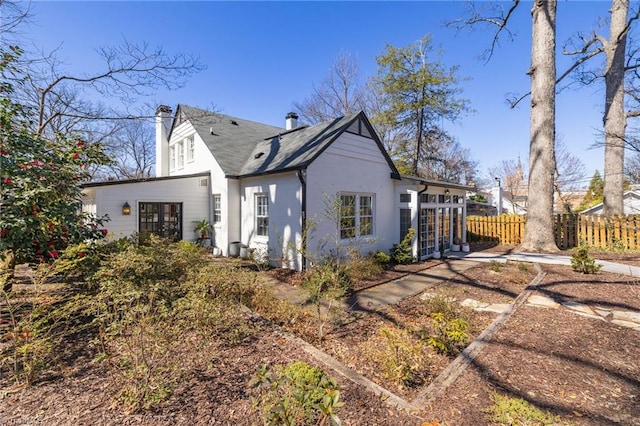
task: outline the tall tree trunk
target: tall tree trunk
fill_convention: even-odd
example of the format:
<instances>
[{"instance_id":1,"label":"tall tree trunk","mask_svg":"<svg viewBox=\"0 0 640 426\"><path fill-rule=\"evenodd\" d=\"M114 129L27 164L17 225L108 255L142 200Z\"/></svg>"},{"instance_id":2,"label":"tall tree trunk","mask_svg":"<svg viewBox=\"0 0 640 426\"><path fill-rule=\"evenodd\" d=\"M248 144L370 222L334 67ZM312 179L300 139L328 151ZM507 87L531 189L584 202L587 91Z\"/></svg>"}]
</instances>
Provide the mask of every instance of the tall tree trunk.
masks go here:
<instances>
[{"instance_id":1,"label":"tall tree trunk","mask_svg":"<svg viewBox=\"0 0 640 426\"><path fill-rule=\"evenodd\" d=\"M605 49L607 58L605 77L606 93L604 120L605 141L604 188L603 209L605 215L624 214L623 197L624 155L624 146L626 123L624 107L624 73L626 46L626 30L629 0L613 0L611 11L610 36L609 42Z\"/></svg>"},{"instance_id":2,"label":"tall tree trunk","mask_svg":"<svg viewBox=\"0 0 640 426\"><path fill-rule=\"evenodd\" d=\"M557 0L535 0L532 10L532 62L530 72L531 80L530 157L528 191L529 198L525 233L521 249L525 251L542 251L557 250L553 230L553 202L555 163L554 145L555 141L555 83L556 75L555 52L556 18Z\"/></svg>"}]
</instances>

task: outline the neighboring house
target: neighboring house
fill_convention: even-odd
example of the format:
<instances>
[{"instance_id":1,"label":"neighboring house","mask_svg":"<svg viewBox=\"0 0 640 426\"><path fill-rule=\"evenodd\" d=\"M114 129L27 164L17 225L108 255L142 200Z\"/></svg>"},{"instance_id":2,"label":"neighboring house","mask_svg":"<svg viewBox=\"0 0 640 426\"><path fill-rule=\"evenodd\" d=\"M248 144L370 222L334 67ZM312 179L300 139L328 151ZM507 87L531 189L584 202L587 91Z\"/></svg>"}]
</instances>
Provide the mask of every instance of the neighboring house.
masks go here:
<instances>
[{"instance_id":1,"label":"neighboring house","mask_svg":"<svg viewBox=\"0 0 640 426\"><path fill-rule=\"evenodd\" d=\"M623 199L624 215L636 215L640 214L640 190L632 189L624 192ZM603 203L598 204L580 212L581 214L588 215L601 215L603 212Z\"/></svg>"},{"instance_id":2,"label":"neighboring house","mask_svg":"<svg viewBox=\"0 0 640 426\"><path fill-rule=\"evenodd\" d=\"M488 204L495 207L497 214L509 214L526 215L527 211L526 207L527 201L527 195L518 195L512 198L506 190L500 186L496 186L491 188L486 196L488 201Z\"/></svg>"},{"instance_id":3,"label":"neighboring house","mask_svg":"<svg viewBox=\"0 0 640 426\"><path fill-rule=\"evenodd\" d=\"M111 238L150 232L177 239L196 241L193 223L204 218L213 224L214 245L226 256L241 244L269 255L272 263L300 270L311 262L339 247L354 246L364 253L381 250L386 251L401 240L411 227L417 230L413 243L414 254L421 259L430 257L437 247L448 250L453 242L466 242L465 185L400 176L365 114L359 112L316 125L297 127L297 116L291 112L286 118L286 128L279 128L178 104L174 117L169 107L159 106L156 120L156 178L88 183L84 185L85 209L99 216L108 214L111 220L108 226ZM303 238L304 223L315 224Z\"/></svg>"}]
</instances>

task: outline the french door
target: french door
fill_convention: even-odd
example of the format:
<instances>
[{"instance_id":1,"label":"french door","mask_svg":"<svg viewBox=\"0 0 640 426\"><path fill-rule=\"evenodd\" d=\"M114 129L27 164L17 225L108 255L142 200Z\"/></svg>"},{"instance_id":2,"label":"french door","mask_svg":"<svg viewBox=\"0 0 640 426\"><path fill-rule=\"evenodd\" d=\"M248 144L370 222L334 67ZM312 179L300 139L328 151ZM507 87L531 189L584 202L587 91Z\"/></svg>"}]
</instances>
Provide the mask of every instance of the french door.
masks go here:
<instances>
[{"instance_id":1,"label":"french door","mask_svg":"<svg viewBox=\"0 0 640 426\"><path fill-rule=\"evenodd\" d=\"M436 246L436 208L421 208L420 213L420 259L433 253Z\"/></svg>"},{"instance_id":2,"label":"french door","mask_svg":"<svg viewBox=\"0 0 640 426\"><path fill-rule=\"evenodd\" d=\"M154 234L164 238L168 238L177 241L182 239L182 203L144 202L139 202L139 233L143 239L145 235Z\"/></svg>"}]
</instances>

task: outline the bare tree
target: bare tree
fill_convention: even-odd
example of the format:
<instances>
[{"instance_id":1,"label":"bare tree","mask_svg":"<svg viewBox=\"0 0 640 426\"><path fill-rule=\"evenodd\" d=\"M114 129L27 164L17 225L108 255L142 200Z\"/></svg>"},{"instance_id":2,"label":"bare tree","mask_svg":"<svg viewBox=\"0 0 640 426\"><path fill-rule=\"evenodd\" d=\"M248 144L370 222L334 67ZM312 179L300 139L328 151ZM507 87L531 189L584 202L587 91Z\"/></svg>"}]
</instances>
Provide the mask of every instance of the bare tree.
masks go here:
<instances>
[{"instance_id":1,"label":"bare tree","mask_svg":"<svg viewBox=\"0 0 640 426\"><path fill-rule=\"evenodd\" d=\"M563 206L563 210L567 212L572 212L573 210L571 199L570 197L571 193L577 191L587 174L584 164L580 158L569 151L561 138L556 139L556 169L554 183L555 192Z\"/></svg>"},{"instance_id":2,"label":"bare tree","mask_svg":"<svg viewBox=\"0 0 640 426\"><path fill-rule=\"evenodd\" d=\"M429 130L425 136L426 141L425 145L430 147L429 151L423 151L420 156L422 168L419 175L429 179L439 180L464 184L475 181L477 173L477 161L473 160L468 149L463 148L458 141L439 128L434 128Z\"/></svg>"},{"instance_id":3,"label":"bare tree","mask_svg":"<svg viewBox=\"0 0 640 426\"><path fill-rule=\"evenodd\" d=\"M624 153L626 144L633 143L626 133L627 118L640 116L640 110L626 110L625 98L639 102L638 91L632 85L626 87L626 75L629 74L638 79L637 73L639 57L637 49L633 49L627 52L627 41L633 22L640 17L640 6L629 18L629 0L612 0L610 12L609 39L601 35L595 30L588 35L579 33L568 42L563 53L577 58L571 66L558 78L557 83L572 73L576 76L576 81L583 85L590 85L600 79L605 79L605 105L603 117L605 156L604 180L605 184L603 207L605 214L623 214L623 205ZM605 61L603 69L586 68L585 64L593 58L604 53Z\"/></svg>"},{"instance_id":4,"label":"bare tree","mask_svg":"<svg viewBox=\"0 0 640 426\"><path fill-rule=\"evenodd\" d=\"M35 130L38 134L53 138L60 126L89 121L109 121L135 118L126 108L142 97L148 97L160 88L174 90L183 87L189 77L205 68L197 58L183 53L171 55L166 53L162 47L152 47L147 44L134 44L125 40L121 46L99 48L96 52L105 65L101 72L69 74L64 72L55 54L45 56L39 66L34 64L28 74L29 92L21 94L36 110ZM121 109L108 108L92 100L92 97L105 98L125 107Z\"/></svg>"},{"instance_id":5,"label":"bare tree","mask_svg":"<svg viewBox=\"0 0 640 426\"><path fill-rule=\"evenodd\" d=\"M529 203L525 233L521 249L531 251L544 251L556 249L553 232L553 205L555 162L554 150L555 132L555 98L556 68L555 53L557 0L534 0L531 11L532 17L532 43L531 66L528 72L531 78L531 116L528 189ZM508 28L509 19L520 4L520 0L513 0L507 10L500 4L492 3L486 12L478 12L473 1L469 17L452 23L460 28L472 26L489 26L497 29L487 55L489 59L497 45L501 34L505 33L509 35Z\"/></svg>"},{"instance_id":6,"label":"bare tree","mask_svg":"<svg viewBox=\"0 0 640 426\"><path fill-rule=\"evenodd\" d=\"M344 115L366 109L365 98L365 91L359 73L359 65L357 57L345 52L340 52L329 69L326 77L318 84L313 86L313 93L301 102L294 102L294 108L299 114L302 120L311 124L315 124L333 119Z\"/></svg>"},{"instance_id":7,"label":"bare tree","mask_svg":"<svg viewBox=\"0 0 640 426\"><path fill-rule=\"evenodd\" d=\"M122 178L144 178L151 177L153 168L155 164L155 143L153 126L146 121L138 120L128 120L122 128L109 138L104 143L106 153L114 159L114 163L107 168L103 173Z\"/></svg>"},{"instance_id":8,"label":"bare tree","mask_svg":"<svg viewBox=\"0 0 640 426\"><path fill-rule=\"evenodd\" d=\"M625 176L627 180L628 180L630 184L640 184L640 153L636 152L626 159L625 166Z\"/></svg>"},{"instance_id":9,"label":"bare tree","mask_svg":"<svg viewBox=\"0 0 640 426\"><path fill-rule=\"evenodd\" d=\"M531 118L528 189L529 199L525 232L521 249L528 251L544 251L557 250L553 232L553 203L555 163L555 90L556 68L555 56L556 50L556 18L557 0L535 0L532 9L532 60L529 72L531 79Z\"/></svg>"},{"instance_id":10,"label":"bare tree","mask_svg":"<svg viewBox=\"0 0 640 426\"><path fill-rule=\"evenodd\" d=\"M526 194L525 172L519 157L517 160L503 160L496 165L489 168L490 181L497 180L498 179L504 193L511 201L515 205L518 197Z\"/></svg>"},{"instance_id":11,"label":"bare tree","mask_svg":"<svg viewBox=\"0 0 640 426\"><path fill-rule=\"evenodd\" d=\"M629 0L612 0L610 35L608 43L603 43L606 54L605 85L606 89L604 118L605 140L604 187L603 209L604 215L624 214L623 195L624 161L624 147L626 123L624 104L625 61L626 49L626 36L628 29L627 19L629 4Z\"/></svg>"}]
</instances>

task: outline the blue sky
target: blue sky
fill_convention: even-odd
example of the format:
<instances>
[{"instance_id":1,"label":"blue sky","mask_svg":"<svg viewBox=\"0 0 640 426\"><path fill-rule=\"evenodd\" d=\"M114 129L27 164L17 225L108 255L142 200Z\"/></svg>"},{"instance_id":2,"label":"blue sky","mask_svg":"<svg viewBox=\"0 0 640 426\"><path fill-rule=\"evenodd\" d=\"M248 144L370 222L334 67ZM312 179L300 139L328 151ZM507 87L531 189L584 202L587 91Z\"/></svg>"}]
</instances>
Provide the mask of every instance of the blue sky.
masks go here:
<instances>
[{"instance_id":1,"label":"blue sky","mask_svg":"<svg viewBox=\"0 0 640 426\"><path fill-rule=\"evenodd\" d=\"M208 69L194 76L182 90L157 93L150 101L174 106L180 103L206 108L214 105L223 113L270 124L283 126L285 114L292 109L293 102L302 100L311 93L313 83L321 80L340 50L358 56L363 79L376 73L375 57L381 53L385 45L407 46L428 33L442 50L445 65L459 65L459 76L470 78L461 85L475 112L446 127L480 164L480 173L503 160L527 158L529 147L529 104L526 100L515 110L510 110L505 100L508 93L526 93L529 89L529 79L526 73L530 63L530 3L522 3L510 27L516 36L513 42L505 38L488 63L479 58L489 45L493 34L485 30L459 33L443 24L461 16L465 4L459 1L385 2L256 2L74 1L70 2L42 1L33 3L34 19L24 33L33 46L48 50L61 46L59 54L71 72L91 71L97 67L95 47L119 44L123 39L163 46L167 52L186 52L199 55ZM557 101L557 132L570 151L582 159L588 170L587 182L595 169L603 170L603 148L589 149L596 140L601 127L604 91L599 87L562 91ZM558 12L558 46L575 31L592 29L598 17L608 17L609 1L561 1ZM559 56L558 72L562 71L568 60Z\"/></svg>"}]
</instances>

